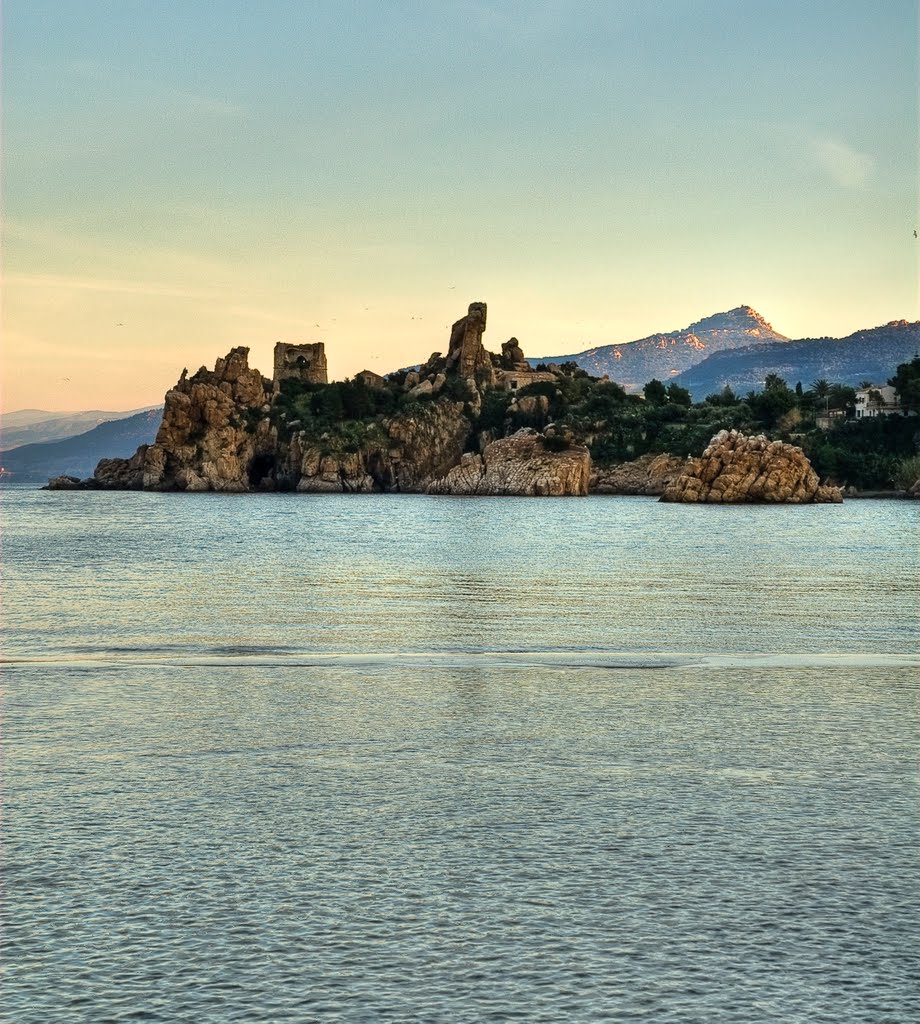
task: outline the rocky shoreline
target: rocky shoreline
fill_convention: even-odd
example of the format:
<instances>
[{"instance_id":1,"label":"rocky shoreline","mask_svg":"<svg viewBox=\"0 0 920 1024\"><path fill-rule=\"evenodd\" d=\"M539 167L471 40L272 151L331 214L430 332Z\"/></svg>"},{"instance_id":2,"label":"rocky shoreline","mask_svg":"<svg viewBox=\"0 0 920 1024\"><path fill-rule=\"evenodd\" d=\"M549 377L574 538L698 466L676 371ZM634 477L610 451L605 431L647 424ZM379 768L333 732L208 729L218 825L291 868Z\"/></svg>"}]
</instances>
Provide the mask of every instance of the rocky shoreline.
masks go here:
<instances>
[{"instance_id":1,"label":"rocky shoreline","mask_svg":"<svg viewBox=\"0 0 920 1024\"><path fill-rule=\"evenodd\" d=\"M248 349L239 347L191 376L185 370L166 396L162 420L154 444L141 446L132 457L101 459L92 478L56 477L47 484L51 490L140 490L194 492L421 493L452 495L581 496L592 494L646 495L672 502L747 503L841 502L840 488L822 486L803 451L789 444L722 430L697 459L652 454L612 467L592 467L589 420L586 435L549 420L559 388L589 387L599 402L616 401L617 385L550 364L531 368L514 337L503 344L500 356L485 350L482 340L487 318L487 304L475 301L451 329L447 355L436 352L417 369L383 377L364 370L351 381L327 383L324 345L276 345L272 379L248 365Z\"/></svg>"}]
</instances>

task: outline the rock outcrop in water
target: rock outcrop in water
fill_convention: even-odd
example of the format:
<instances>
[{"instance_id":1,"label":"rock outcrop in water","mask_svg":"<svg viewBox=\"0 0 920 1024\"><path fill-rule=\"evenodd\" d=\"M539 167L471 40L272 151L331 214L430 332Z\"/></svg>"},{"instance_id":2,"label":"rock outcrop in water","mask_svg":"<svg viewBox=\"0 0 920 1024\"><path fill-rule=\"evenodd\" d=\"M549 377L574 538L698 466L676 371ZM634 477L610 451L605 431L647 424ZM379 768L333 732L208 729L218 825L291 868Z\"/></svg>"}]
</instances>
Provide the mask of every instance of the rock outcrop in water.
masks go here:
<instances>
[{"instance_id":1,"label":"rock outcrop in water","mask_svg":"<svg viewBox=\"0 0 920 1024\"><path fill-rule=\"evenodd\" d=\"M319 493L383 491L500 494L586 494L591 460L585 447L558 453L544 448L539 434L532 430L494 441L483 435L483 455L463 456L475 438L484 393L507 386L499 358L486 351L482 341L487 315L486 303L475 302L452 328L446 357L436 353L400 384L381 379L327 386L324 346L276 346L274 376L271 381L249 367L247 348L234 348L210 370L203 367L190 377L185 372L166 396L163 417L154 445L143 446L129 459L103 459L94 478L81 484L61 481L55 487L237 492L280 489ZM515 370L516 386L530 371L515 340L504 346L506 363ZM346 414L338 388L346 388L351 399L365 401L365 413ZM370 392L394 411L374 416ZM323 404L324 397L340 402L338 420ZM291 410L304 408L309 414L306 427ZM321 414L309 403L318 398Z\"/></svg>"},{"instance_id":2,"label":"rock outcrop in water","mask_svg":"<svg viewBox=\"0 0 920 1024\"><path fill-rule=\"evenodd\" d=\"M591 492L599 494L656 496L663 494L665 490L681 473L686 465L687 460L682 457L665 454L650 454L608 469L598 469L592 474Z\"/></svg>"},{"instance_id":3,"label":"rock outcrop in water","mask_svg":"<svg viewBox=\"0 0 920 1024\"><path fill-rule=\"evenodd\" d=\"M701 457L689 460L680 475L664 488L661 500L666 502L746 503L835 503L843 500L840 488L820 485L819 478L801 449L779 441L770 441L764 436L747 436L735 430L723 430L713 437Z\"/></svg>"},{"instance_id":4,"label":"rock outcrop in water","mask_svg":"<svg viewBox=\"0 0 920 1024\"><path fill-rule=\"evenodd\" d=\"M166 395L162 422L155 441L143 455L143 489L169 490L242 492L258 484L258 460L271 458L278 438L268 418L273 383L248 366L248 349L239 347L217 362L212 372L203 367L190 378L183 374L178 383ZM117 466L110 466L109 475L118 474Z\"/></svg>"},{"instance_id":5,"label":"rock outcrop in water","mask_svg":"<svg viewBox=\"0 0 920 1024\"><path fill-rule=\"evenodd\" d=\"M461 462L442 478L430 483L428 493L463 495L494 495L555 496L588 494L590 474L590 457L587 447L572 445L560 451L547 449L543 435L532 429L524 428L509 437L499 439L487 444L481 455L469 452L462 456Z\"/></svg>"}]
</instances>

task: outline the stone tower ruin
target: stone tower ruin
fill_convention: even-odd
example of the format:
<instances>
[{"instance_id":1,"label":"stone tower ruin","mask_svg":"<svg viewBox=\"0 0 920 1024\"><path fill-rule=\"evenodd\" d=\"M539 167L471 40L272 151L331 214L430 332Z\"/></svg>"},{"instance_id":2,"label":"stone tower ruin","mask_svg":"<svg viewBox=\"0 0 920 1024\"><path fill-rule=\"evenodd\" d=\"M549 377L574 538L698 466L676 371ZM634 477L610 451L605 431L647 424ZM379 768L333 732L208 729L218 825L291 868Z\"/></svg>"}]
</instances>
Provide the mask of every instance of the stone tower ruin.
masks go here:
<instances>
[{"instance_id":1,"label":"stone tower ruin","mask_svg":"<svg viewBox=\"0 0 920 1024\"><path fill-rule=\"evenodd\" d=\"M282 381L292 379L313 384L328 384L326 356L323 343L297 345L278 342L275 347L273 376L274 392L278 393Z\"/></svg>"}]
</instances>

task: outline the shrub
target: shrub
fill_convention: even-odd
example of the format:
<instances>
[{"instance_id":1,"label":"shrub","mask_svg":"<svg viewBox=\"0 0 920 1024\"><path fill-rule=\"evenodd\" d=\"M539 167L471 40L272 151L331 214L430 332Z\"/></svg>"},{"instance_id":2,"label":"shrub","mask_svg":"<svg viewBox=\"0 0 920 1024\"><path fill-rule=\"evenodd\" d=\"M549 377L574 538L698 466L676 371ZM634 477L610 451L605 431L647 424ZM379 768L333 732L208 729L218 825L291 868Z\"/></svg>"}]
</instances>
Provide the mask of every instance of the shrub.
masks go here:
<instances>
[{"instance_id":1,"label":"shrub","mask_svg":"<svg viewBox=\"0 0 920 1024\"><path fill-rule=\"evenodd\" d=\"M920 456L912 456L902 460L894 475L894 483L899 489L906 490L910 489L920 478Z\"/></svg>"},{"instance_id":2,"label":"shrub","mask_svg":"<svg viewBox=\"0 0 920 1024\"><path fill-rule=\"evenodd\" d=\"M562 434L555 433L550 435L543 435L541 439L544 448L549 451L554 452L560 452L568 449L570 446L568 439Z\"/></svg>"}]
</instances>

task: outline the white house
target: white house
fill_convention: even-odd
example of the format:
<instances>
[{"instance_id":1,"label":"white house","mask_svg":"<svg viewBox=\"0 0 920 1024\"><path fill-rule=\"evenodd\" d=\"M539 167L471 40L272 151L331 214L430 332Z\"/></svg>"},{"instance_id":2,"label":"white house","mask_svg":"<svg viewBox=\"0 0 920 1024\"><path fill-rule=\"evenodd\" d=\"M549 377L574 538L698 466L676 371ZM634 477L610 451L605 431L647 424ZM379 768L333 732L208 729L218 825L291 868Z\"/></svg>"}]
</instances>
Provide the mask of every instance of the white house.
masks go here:
<instances>
[{"instance_id":1,"label":"white house","mask_svg":"<svg viewBox=\"0 0 920 1024\"><path fill-rule=\"evenodd\" d=\"M895 388L889 385L856 390L855 410L856 418L864 418L897 413L901 411L900 402Z\"/></svg>"}]
</instances>

